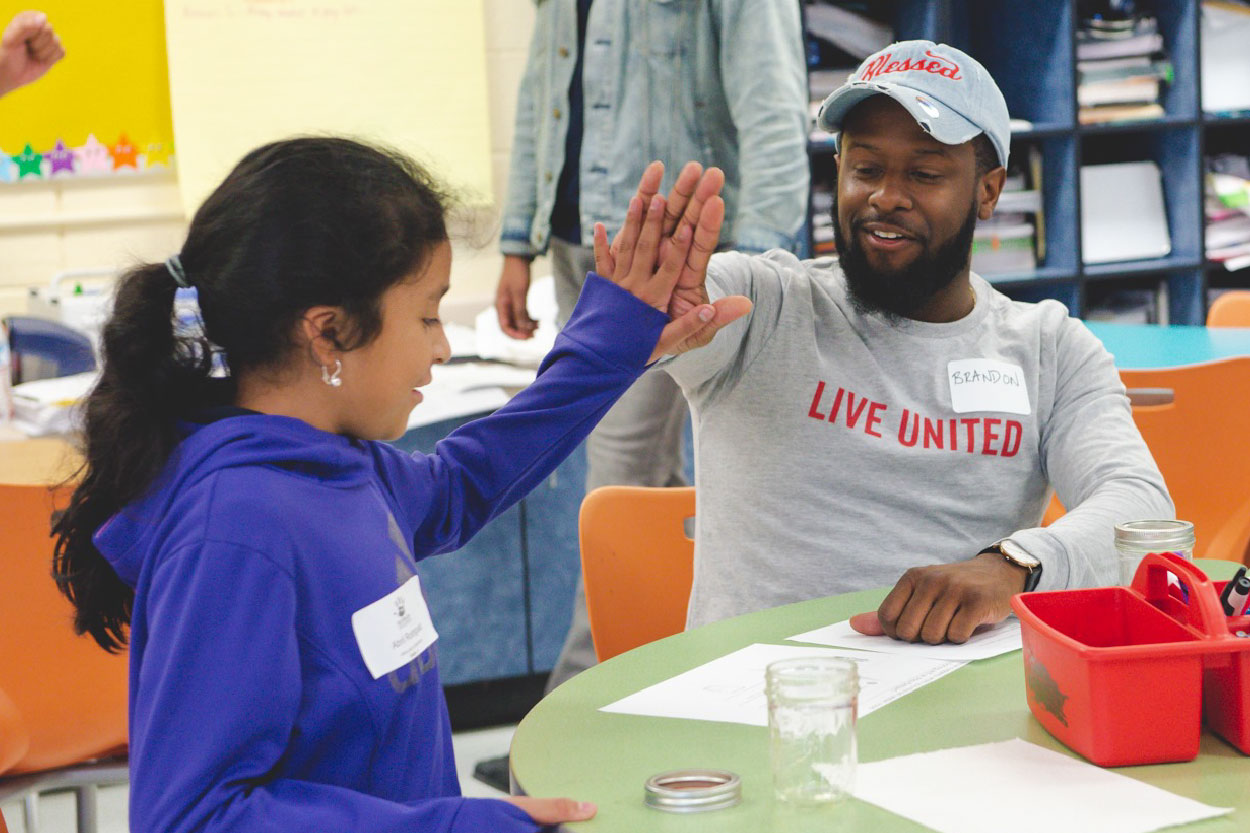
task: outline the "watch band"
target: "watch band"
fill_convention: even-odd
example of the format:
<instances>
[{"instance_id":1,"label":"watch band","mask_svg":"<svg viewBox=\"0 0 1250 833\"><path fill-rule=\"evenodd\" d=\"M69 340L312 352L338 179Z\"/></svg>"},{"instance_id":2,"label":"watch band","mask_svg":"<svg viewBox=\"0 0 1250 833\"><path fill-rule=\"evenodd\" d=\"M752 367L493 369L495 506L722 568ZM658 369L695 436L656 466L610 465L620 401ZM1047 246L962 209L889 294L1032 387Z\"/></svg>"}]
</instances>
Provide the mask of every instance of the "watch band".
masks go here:
<instances>
[{"instance_id":1,"label":"watch band","mask_svg":"<svg viewBox=\"0 0 1250 833\"><path fill-rule=\"evenodd\" d=\"M1032 592L1040 582L1042 571L1042 565L1033 558L1034 564L1023 563L1018 559L1005 551L1001 540L981 550L978 554L985 553L996 553L1000 555L1009 563L1027 570L1025 584L1022 592Z\"/></svg>"}]
</instances>

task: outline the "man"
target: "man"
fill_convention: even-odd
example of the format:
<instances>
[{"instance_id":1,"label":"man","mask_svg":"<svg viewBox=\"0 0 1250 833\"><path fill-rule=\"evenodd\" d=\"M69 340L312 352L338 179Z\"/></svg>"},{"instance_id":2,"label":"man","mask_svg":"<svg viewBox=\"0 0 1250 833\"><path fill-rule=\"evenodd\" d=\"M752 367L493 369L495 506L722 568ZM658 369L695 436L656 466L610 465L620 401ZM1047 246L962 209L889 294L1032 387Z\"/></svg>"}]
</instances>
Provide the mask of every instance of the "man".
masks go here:
<instances>
[{"instance_id":1,"label":"man","mask_svg":"<svg viewBox=\"0 0 1250 833\"><path fill-rule=\"evenodd\" d=\"M501 247L506 256L495 300L501 329L514 338L531 338L536 325L525 308L532 258L549 250L561 323L571 313L587 271L593 269L592 228L601 221L613 234L621 227L629 198L648 163L655 158L668 162L669 183L692 188L700 172L689 168L678 178L679 166L692 158L724 169L726 213L721 243L756 252L795 248L808 197L807 94L798 1L794 0L549 0L539 3L527 67L521 80ZM667 375L658 372L645 375L612 409L587 442L587 490L610 484L668 486L684 484L681 444L687 410L679 389ZM595 662L580 581L571 630L548 687L554 686Z\"/></svg>"},{"instance_id":2,"label":"man","mask_svg":"<svg viewBox=\"0 0 1250 833\"><path fill-rule=\"evenodd\" d=\"M1129 404L1111 357L1093 335L1057 302L1014 303L968 269L973 226L991 215L1004 183L1010 139L1006 101L985 68L961 51L922 40L894 44L868 59L822 106L820 125L839 134L835 227L839 257L802 262L787 253L716 255L707 271L706 290L714 298L743 294L755 304L751 315L722 330L707 349L665 361L665 367L689 397L696 423L698 504L695 573L688 618L689 626L812 597L894 583L877 613L880 628L895 639L964 642L977 626L1005 619L1013 593L1117 582L1112 525L1130 519L1171 517L1174 511L1160 475L1133 422ZM1037 527L1053 486L1069 513L1050 527Z\"/></svg>"}]
</instances>

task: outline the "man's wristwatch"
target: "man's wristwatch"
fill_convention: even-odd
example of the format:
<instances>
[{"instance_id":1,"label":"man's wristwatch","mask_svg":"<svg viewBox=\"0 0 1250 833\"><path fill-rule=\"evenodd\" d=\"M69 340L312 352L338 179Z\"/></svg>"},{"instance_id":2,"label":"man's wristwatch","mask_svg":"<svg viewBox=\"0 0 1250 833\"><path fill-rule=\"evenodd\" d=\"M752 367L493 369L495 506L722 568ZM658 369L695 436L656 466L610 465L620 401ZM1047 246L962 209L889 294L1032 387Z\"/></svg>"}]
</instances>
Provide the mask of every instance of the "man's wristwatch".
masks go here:
<instances>
[{"instance_id":1,"label":"man's wristwatch","mask_svg":"<svg viewBox=\"0 0 1250 833\"><path fill-rule=\"evenodd\" d=\"M1042 564L1038 559L1027 552L1017 544L1008 539L1003 539L983 549L980 553L998 553L1008 562L1028 571L1023 589L1024 593L1034 591L1040 581L1042 572Z\"/></svg>"}]
</instances>

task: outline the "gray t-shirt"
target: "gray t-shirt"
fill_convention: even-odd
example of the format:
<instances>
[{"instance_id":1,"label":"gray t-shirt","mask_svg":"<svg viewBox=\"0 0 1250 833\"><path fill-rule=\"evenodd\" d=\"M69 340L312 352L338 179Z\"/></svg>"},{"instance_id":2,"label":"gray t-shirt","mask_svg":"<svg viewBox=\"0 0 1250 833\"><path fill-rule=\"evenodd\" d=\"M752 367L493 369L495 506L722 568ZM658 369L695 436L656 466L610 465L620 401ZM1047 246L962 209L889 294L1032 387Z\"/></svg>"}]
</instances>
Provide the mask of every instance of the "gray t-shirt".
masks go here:
<instances>
[{"instance_id":1,"label":"gray t-shirt","mask_svg":"<svg viewBox=\"0 0 1250 833\"><path fill-rule=\"evenodd\" d=\"M691 403L695 426L697 501L695 570L687 626L814 597L893 584L908 567L962 561L1007 536L1043 562L1042 590L1116 583L1113 525L1124 520L1173 517L1174 509L1159 472L1132 419L1130 406L1112 358L1097 339L1058 302L1015 303L974 274L975 308L960 321L937 324L862 314L851 305L836 257L802 261L777 250L759 257L730 253L714 256L707 276L710 296L744 295L755 303L751 315L721 330L710 345L663 362ZM1050 527L1038 528L1052 486L1070 513Z\"/></svg>"}]
</instances>

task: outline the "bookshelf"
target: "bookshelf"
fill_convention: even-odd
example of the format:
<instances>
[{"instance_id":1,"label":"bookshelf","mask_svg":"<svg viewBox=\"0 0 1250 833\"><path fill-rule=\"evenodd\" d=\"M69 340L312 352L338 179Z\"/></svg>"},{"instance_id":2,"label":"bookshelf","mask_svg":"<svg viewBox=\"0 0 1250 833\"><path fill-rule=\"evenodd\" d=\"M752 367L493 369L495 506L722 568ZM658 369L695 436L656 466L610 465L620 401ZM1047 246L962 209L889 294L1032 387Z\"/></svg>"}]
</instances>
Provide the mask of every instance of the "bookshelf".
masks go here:
<instances>
[{"instance_id":1,"label":"bookshelf","mask_svg":"<svg viewBox=\"0 0 1250 833\"><path fill-rule=\"evenodd\" d=\"M1229 152L1250 153L1250 113L1204 114L1200 105L1200 0L1157 0L1148 4L1155 12L1175 76L1160 98L1165 114L1161 120L1088 125L1078 124L1076 50L1079 13L1077 0L897 0L875 5L877 16L889 16L897 39L925 38L957 46L984 64L1000 85L1013 118L1029 120L1033 128L1012 134L1012 158L1034 146L1041 150L1042 163L1045 259L1032 271L987 276L1002 292L1023 300L1058 299L1082 317L1112 292L1123 289L1150 289L1161 321L1174 324L1200 324L1205 321L1208 286L1231 286L1250 283L1250 279L1206 262L1203 246L1203 154ZM1161 170L1172 249L1166 257L1140 261L1085 264L1082 257L1080 172L1081 165L1150 160ZM814 188L832 182L833 161L831 148L814 140L810 150Z\"/></svg>"}]
</instances>

